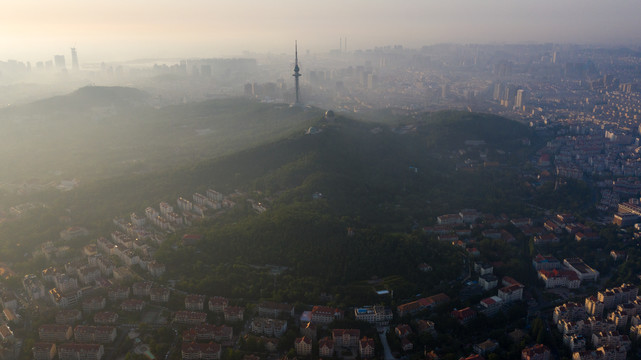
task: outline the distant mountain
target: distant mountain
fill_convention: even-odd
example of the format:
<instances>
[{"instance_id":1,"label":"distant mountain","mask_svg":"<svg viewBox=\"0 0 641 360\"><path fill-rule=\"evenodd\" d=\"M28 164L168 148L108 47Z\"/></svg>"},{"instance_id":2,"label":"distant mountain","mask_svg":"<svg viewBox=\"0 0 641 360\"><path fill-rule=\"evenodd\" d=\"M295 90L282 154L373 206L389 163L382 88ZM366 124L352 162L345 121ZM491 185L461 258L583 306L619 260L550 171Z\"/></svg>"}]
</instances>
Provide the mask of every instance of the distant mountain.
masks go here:
<instances>
[{"instance_id":1,"label":"distant mountain","mask_svg":"<svg viewBox=\"0 0 641 360\"><path fill-rule=\"evenodd\" d=\"M19 114L26 114L36 112L71 112L84 111L92 108L101 107L113 107L118 109L145 105L150 98L149 94L135 88L123 87L86 86L66 95L58 96L41 100L28 104L19 106L14 109L9 109L9 112L16 112Z\"/></svg>"}]
</instances>

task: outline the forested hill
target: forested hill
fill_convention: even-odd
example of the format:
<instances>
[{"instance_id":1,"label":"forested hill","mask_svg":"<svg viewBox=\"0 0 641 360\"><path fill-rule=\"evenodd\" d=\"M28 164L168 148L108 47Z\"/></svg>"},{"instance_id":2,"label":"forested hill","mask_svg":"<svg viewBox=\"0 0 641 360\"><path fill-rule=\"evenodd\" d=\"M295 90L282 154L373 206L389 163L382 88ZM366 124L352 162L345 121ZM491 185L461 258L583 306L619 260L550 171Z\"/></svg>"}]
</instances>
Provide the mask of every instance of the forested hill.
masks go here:
<instances>
[{"instance_id":1,"label":"forested hill","mask_svg":"<svg viewBox=\"0 0 641 360\"><path fill-rule=\"evenodd\" d=\"M359 282L375 276L394 280L384 286L393 288L401 297L437 287L442 281L459 276L461 269L461 258L455 248L427 237L419 229L433 223L435 216L470 207L493 213L522 212L528 191L519 175L519 167L535 148L525 145L532 136L528 128L516 122L489 115L452 112L429 114L392 125L354 121L340 116L325 121L320 110L275 109L261 112L262 105L245 102L248 106L239 111L273 119L278 114L288 114L293 119L317 114L308 135L301 125L289 136L256 147L220 157L163 171L133 174L84 183L72 192L51 195L47 208L30 217L3 224L2 254L6 257L21 257L24 250L55 237L60 229L60 214L64 213L68 223L85 226L98 236L113 231L112 219L116 216L127 216L133 211L142 213L147 206L156 206L161 201L174 202L179 196L190 198L193 193L212 188L227 194L235 194L236 207L176 234L159 249L157 258L167 264L166 278L182 280L179 287L196 293L293 301L315 301L320 292L329 289L348 297L372 292L359 290ZM181 246L180 237L186 232L203 234L203 240L194 246ZM276 284L265 264L284 266L288 269ZM247 199L263 203L267 210L258 215ZM417 265L424 262L435 268L428 274L417 272Z\"/></svg>"},{"instance_id":2,"label":"forested hill","mask_svg":"<svg viewBox=\"0 0 641 360\"><path fill-rule=\"evenodd\" d=\"M493 212L509 211L523 205L521 199L525 191L511 164L520 163L528 152L523 144L531 135L528 128L515 122L489 115L448 112L428 115L417 121L392 127L358 122L340 118L332 122L320 121L315 128L320 131L313 135L300 135L199 166L180 176L184 183L196 185L200 179L208 179L212 187L227 192L237 189L268 207L266 212L257 215L247 203L240 203L235 211L189 230L205 235L203 241L195 247L164 248L158 255L174 269L167 276L186 279L182 286L193 291L205 291L212 287L231 295L238 290L239 273L255 271L244 266L271 264L285 266L292 270L289 281L308 282L315 289L328 284L344 284L373 277L398 276L408 294L427 286L436 286L441 280L458 275L460 262L451 246L427 240L419 231L421 226L431 223L436 215L466 207ZM439 265L430 275L418 275L415 267L422 262ZM253 274L257 282L251 292L269 288L270 279ZM294 300L301 294L280 294L274 298ZM476 162L476 168L460 169L466 163ZM181 266L188 259L191 266ZM490 161L494 166L483 166Z\"/></svg>"}]
</instances>

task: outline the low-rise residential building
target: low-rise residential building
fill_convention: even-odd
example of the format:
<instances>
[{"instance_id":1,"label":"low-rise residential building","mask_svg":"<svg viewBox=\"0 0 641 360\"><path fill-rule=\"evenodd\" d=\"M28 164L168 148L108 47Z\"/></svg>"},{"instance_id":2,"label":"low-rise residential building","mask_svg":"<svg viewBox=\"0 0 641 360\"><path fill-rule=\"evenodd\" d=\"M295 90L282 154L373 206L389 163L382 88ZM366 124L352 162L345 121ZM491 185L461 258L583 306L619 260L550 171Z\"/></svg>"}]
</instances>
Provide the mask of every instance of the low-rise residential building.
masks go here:
<instances>
[{"instance_id":1,"label":"low-rise residential building","mask_svg":"<svg viewBox=\"0 0 641 360\"><path fill-rule=\"evenodd\" d=\"M209 299L208 306L209 310L216 313L223 313L225 309L228 305L228 299L218 296L214 296Z\"/></svg>"},{"instance_id":2,"label":"low-rise residential building","mask_svg":"<svg viewBox=\"0 0 641 360\"><path fill-rule=\"evenodd\" d=\"M311 322L315 324L326 325L337 319L343 319L343 311L339 309L325 306L314 306L311 312Z\"/></svg>"},{"instance_id":3,"label":"low-rise residential building","mask_svg":"<svg viewBox=\"0 0 641 360\"><path fill-rule=\"evenodd\" d=\"M95 266L83 266L77 270L79 280L82 284L86 285L91 284L97 280L101 275L101 271L99 267Z\"/></svg>"},{"instance_id":4,"label":"low-rise residential building","mask_svg":"<svg viewBox=\"0 0 641 360\"><path fill-rule=\"evenodd\" d=\"M294 305L290 304L283 303L269 302L261 302L258 306L258 312L259 316L263 317L272 318L278 318L283 316L294 317L295 313Z\"/></svg>"},{"instance_id":5,"label":"low-rise residential building","mask_svg":"<svg viewBox=\"0 0 641 360\"><path fill-rule=\"evenodd\" d=\"M54 277L54 282L56 286L61 292L69 292L78 289L78 280L68 275L63 273L64 274L56 274Z\"/></svg>"},{"instance_id":6,"label":"low-rise residential building","mask_svg":"<svg viewBox=\"0 0 641 360\"><path fill-rule=\"evenodd\" d=\"M490 264L485 263L481 262L475 262L474 265L474 271L478 272L480 276L481 275L492 274L493 272L493 266Z\"/></svg>"},{"instance_id":7,"label":"low-rise residential building","mask_svg":"<svg viewBox=\"0 0 641 360\"><path fill-rule=\"evenodd\" d=\"M84 312L91 312L95 311L102 310L106 307L106 298L103 296L94 296L92 297L86 298L82 300L82 308Z\"/></svg>"},{"instance_id":8,"label":"low-rise residential building","mask_svg":"<svg viewBox=\"0 0 641 360\"><path fill-rule=\"evenodd\" d=\"M209 324L200 324L195 326L184 331L182 335L184 342L205 341L228 342L232 340L233 336L233 328L225 325L218 326Z\"/></svg>"},{"instance_id":9,"label":"low-rise residential building","mask_svg":"<svg viewBox=\"0 0 641 360\"><path fill-rule=\"evenodd\" d=\"M536 345L523 349L521 353L521 360L549 360L551 355L551 351L546 345L540 344L536 344Z\"/></svg>"},{"instance_id":10,"label":"low-rise residential building","mask_svg":"<svg viewBox=\"0 0 641 360\"><path fill-rule=\"evenodd\" d=\"M375 342L372 338L364 337L359 341L359 352L361 359L364 359L373 358L375 354Z\"/></svg>"},{"instance_id":11,"label":"low-rise residential building","mask_svg":"<svg viewBox=\"0 0 641 360\"><path fill-rule=\"evenodd\" d=\"M80 289L70 291L66 292L63 292L56 288L54 288L49 291L49 296L51 300L56 307L62 308L66 308L71 307L77 305L80 300L82 296L82 290Z\"/></svg>"},{"instance_id":12,"label":"low-rise residential building","mask_svg":"<svg viewBox=\"0 0 641 360\"><path fill-rule=\"evenodd\" d=\"M429 297L419 299L415 301L399 305L397 308L397 311L400 317L407 315L415 314L415 313L426 310L430 310L439 305L449 302L450 298L444 293L440 293Z\"/></svg>"},{"instance_id":13,"label":"low-rise residential building","mask_svg":"<svg viewBox=\"0 0 641 360\"><path fill-rule=\"evenodd\" d=\"M38 342L33 345L32 349L33 360L52 360L55 358L57 351L56 344L51 342Z\"/></svg>"},{"instance_id":14,"label":"low-rise residential building","mask_svg":"<svg viewBox=\"0 0 641 360\"><path fill-rule=\"evenodd\" d=\"M461 224L463 223L463 219L458 215L460 214L446 214L437 217L437 224L440 225L456 225Z\"/></svg>"},{"instance_id":15,"label":"low-rise residential building","mask_svg":"<svg viewBox=\"0 0 641 360\"><path fill-rule=\"evenodd\" d=\"M480 312L487 316L492 316L496 315L503 305L502 299L496 296L492 296L484 299L480 301L479 306L479 312Z\"/></svg>"},{"instance_id":16,"label":"low-rise residential building","mask_svg":"<svg viewBox=\"0 0 641 360\"><path fill-rule=\"evenodd\" d=\"M545 270L552 270L561 268L561 262L553 256L549 255L545 256L538 254L533 260L533 265L536 271Z\"/></svg>"},{"instance_id":17,"label":"low-rise residential building","mask_svg":"<svg viewBox=\"0 0 641 360\"><path fill-rule=\"evenodd\" d=\"M185 297L185 306L186 310L197 311L201 311L204 309L204 305L206 297L203 295L190 294Z\"/></svg>"},{"instance_id":18,"label":"low-rise residential building","mask_svg":"<svg viewBox=\"0 0 641 360\"><path fill-rule=\"evenodd\" d=\"M511 285L502 288L498 290L497 296L506 303L522 300L523 286L519 285Z\"/></svg>"},{"instance_id":19,"label":"low-rise residential building","mask_svg":"<svg viewBox=\"0 0 641 360\"><path fill-rule=\"evenodd\" d=\"M37 300L45 297L46 292L43 283L38 279L36 275L30 274L24 277L22 283L23 281L23 286L26 292L32 300Z\"/></svg>"},{"instance_id":20,"label":"low-rise residential building","mask_svg":"<svg viewBox=\"0 0 641 360\"><path fill-rule=\"evenodd\" d=\"M170 290L168 288L162 287L155 287L157 288L152 288L149 293L150 299L151 301L156 302L160 302L165 303L169 301L170 294Z\"/></svg>"},{"instance_id":21,"label":"low-rise residential building","mask_svg":"<svg viewBox=\"0 0 641 360\"><path fill-rule=\"evenodd\" d=\"M434 321L420 319L416 321L416 327L418 332L421 333L428 333L434 335L436 334L435 325Z\"/></svg>"},{"instance_id":22,"label":"low-rise residential building","mask_svg":"<svg viewBox=\"0 0 641 360\"><path fill-rule=\"evenodd\" d=\"M116 301L128 299L130 294L130 288L126 286L112 286L108 288L107 293L108 299L111 301Z\"/></svg>"},{"instance_id":23,"label":"low-rise residential building","mask_svg":"<svg viewBox=\"0 0 641 360\"><path fill-rule=\"evenodd\" d=\"M295 342L294 344L297 355L302 356L307 356L311 354L312 350L312 340L309 338L305 337L295 338Z\"/></svg>"},{"instance_id":24,"label":"low-rise residential building","mask_svg":"<svg viewBox=\"0 0 641 360\"><path fill-rule=\"evenodd\" d=\"M133 296L142 297L148 297L152 288L153 284L150 282L137 282L132 285Z\"/></svg>"},{"instance_id":25,"label":"low-rise residential building","mask_svg":"<svg viewBox=\"0 0 641 360\"><path fill-rule=\"evenodd\" d=\"M458 310L454 310L451 312L451 316L455 319L461 324L464 325L470 322L471 320L475 319L477 315L476 311L469 307L468 307Z\"/></svg>"},{"instance_id":26,"label":"low-rise residential building","mask_svg":"<svg viewBox=\"0 0 641 360\"><path fill-rule=\"evenodd\" d=\"M157 277L161 276L166 270L166 266L162 263L157 261L158 260L152 260L147 263L147 269L152 276Z\"/></svg>"},{"instance_id":27,"label":"low-rise residential building","mask_svg":"<svg viewBox=\"0 0 641 360\"><path fill-rule=\"evenodd\" d=\"M555 307L553 315L553 319L554 323L558 323L561 319L571 321L584 320L587 316L587 314L584 307L579 304L575 302L568 302L559 306Z\"/></svg>"},{"instance_id":28,"label":"low-rise residential building","mask_svg":"<svg viewBox=\"0 0 641 360\"><path fill-rule=\"evenodd\" d=\"M334 354L334 341L328 337L324 337L323 339L319 340L319 357L331 358Z\"/></svg>"},{"instance_id":29,"label":"low-rise residential building","mask_svg":"<svg viewBox=\"0 0 641 360\"><path fill-rule=\"evenodd\" d=\"M44 342L61 342L65 341L70 340L73 335L73 331L71 326L62 324L46 324L39 326L38 331L40 340Z\"/></svg>"},{"instance_id":30,"label":"low-rise residential building","mask_svg":"<svg viewBox=\"0 0 641 360\"><path fill-rule=\"evenodd\" d=\"M384 326L389 324L393 317L393 314L390 309L386 308L383 306L364 306L366 307L355 308L354 311L355 319L358 320L367 322L376 325L380 325Z\"/></svg>"},{"instance_id":31,"label":"low-rise residential building","mask_svg":"<svg viewBox=\"0 0 641 360\"><path fill-rule=\"evenodd\" d=\"M474 345L473 348L476 353L480 355L485 355L493 352L497 350L499 346L498 342L495 341L490 339L488 339L485 341Z\"/></svg>"},{"instance_id":32,"label":"low-rise residential building","mask_svg":"<svg viewBox=\"0 0 641 360\"><path fill-rule=\"evenodd\" d=\"M244 317L244 309L243 307L235 306L228 306L223 310L225 321L232 322L243 321Z\"/></svg>"},{"instance_id":33,"label":"low-rise residential building","mask_svg":"<svg viewBox=\"0 0 641 360\"><path fill-rule=\"evenodd\" d=\"M251 331L257 334L272 337L279 337L283 335L287 329L287 321L283 320L268 318L257 317L252 320L251 325Z\"/></svg>"},{"instance_id":34,"label":"low-rise residential building","mask_svg":"<svg viewBox=\"0 0 641 360\"><path fill-rule=\"evenodd\" d=\"M99 326L77 325L74 330L74 338L76 342L81 343L92 343L105 344L112 343L115 339L117 335L116 326Z\"/></svg>"},{"instance_id":35,"label":"low-rise residential building","mask_svg":"<svg viewBox=\"0 0 641 360\"><path fill-rule=\"evenodd\" d=\"M538 275L539 279L543 280L546 288L565 287L572 289L580 288L581 283L581 279L574 271L558 269L552 270L539 270Z\"/></svg>"},{"instance_id":36,"label":"low-rise residential building","mask_svg":"<svg viewBox=\"0 0 641 360\"><path fill-rule=\"evenodd\" d=\"M586 348L587 342L586 337L582 334L564 334L563 339L564 344L573 352L580 351Z\"/></svg>"},{"instance_id":37,"label":"low-rise residential building","mask_svg":"<svg viewBox=\"0 0 641 360\"><path fill-rule=\"evenodd\" d=\"M491 289L495 288L498 284L498 279L495 275L491 274L487 274L479 276L479 285L481 285L485 291L491 290Z\"/></svg>"},{"instance_id":38,"label":"low-rise residential building","mask_svg":"<svg viewBox=\"0 0 641 360\"><path fill-rule=\"evenodd\" d=\"M581 281L595 281L598 279L599 273L598 271L585 264L582 259L578 258L567 258L563 260L563 265L577 274L577 275Z\"/></svg>"},{"instance_id":39,"label":"low-rise residential building","mask_svg":"<svg viewBox=\"0 0 641 360\"><path fill-rule=\"evenodd\" d=\"M100 344L87 344L67 343L58 345L58 354L59 360L100 360L104 355L104 346Z\"/></svg>"},{"instance_id":40,"label":"low-rise residential building","mask_svg":"<svg viewBox=\"0 0 641 360\"><path fill-rule=\"evenodd\" d=\"M145 305L145 301L138 299L127 299L122 302L120 308L121 306L121 310L129 312L133 312L142 311Z\"/></svg>"},{"instance_id":41,"label":"low-rise residential building","mask_svg":"<svg viewBox=\"0 0 641 360\"><path fill-rule=\"evenodd\" d=\"M106 311L104 312L99 312L94 315L93 319L96 324L107 325L116 323L118 319L118 314L114 312L110 311Z\"/></svg>"},{"instance_id":42,"label":"low-rise residential building","mask_svg":"<svg viewBox=\"0 0 641 360\"><path fill-rule=\"evenodd\" d=\"M599 360L603 359L614 360L625 360L627 357L627 353L626 349L620 346L609 345L605 345L597 348L596 350L584 350L577 352L573 353L572 358L574 360Z\"/></svg>"},{"instance_id":43,"label":"low-rise residential building","mask_svg":"<svg viewBox=\"0 0 641 360\"><path fill-rule=\"evenodd\" d=\"M400 324L395 327L394 331L397 337L401 338L401 339L406 337L412 334L413 333L411 327L407 324Z\"/></svg>"},{"instance_id":44,"label":"low-rise residential building","mask_svg":"<svg viewBox=\"0 0 641 360\"><path fill-rule=\"evenodd\" d=\"M82 319L82 314L80 310L74 309L66 309L58 312L55 317L56 324L65 324L69 325L79 321Z\"/></svg>"},{"instance_id":45,"label":"low-rise residential building","mask_svg":"<svg viewBox=\"0 0 641 360\"><path fill-rule=\"evenodd\" d=\"M0 327L0 342L4 343L13 342L15 339L14 334L10 327L6 324L1 324Z\"/></svg>"},{"instance_id":46,"label":"low-rise residential building","mask_svg":"<svg viewBox=\"0 0 641 360\"><path fill-rule=\"evenodd\" d=\"M358 346L358 342L360 338L360 329L332 329L332 339L337 349L338 348L351 348L356 349Z\"/></svg>"},{"instance_id":47,"label":"low-rise residential building","mask_svg":"<svg viewBox=\"0 0 641 360\"><path fill-rule=\"evenodd\" d=\"M203 312L187 311L177 311L174 316L174 322L182 324L194 325L201 324L205 322L207 317L207 314Z\"/></svg>"},{"instance_id":48,"label":"low-rise residential building","mask_svg":"<svg viewBox=\"0 0 641 360\"><path fill-rule=\"evenodd\" d=\"M221 357L222 348L220 344L212 342L208 343L184 342L181 348L182 359L189 360L201 359L212 360L219 360Z\"/></svg>"},{"instance_id":49,"label":"low-rise residential building","mask_svg":"<svg viewBox=\"0 0 641 360\"><path fill-rule=\"evenodd\" d=\"M586 298L585 301L585 307L586 313L592 316L596 316L599 317L603 316L605 308L605 306L604 302L599 300L596 296L592 295L592 296Z\"/></svg>"},{"instance_id":50,"label":"low-rise residential building","mask_svg":"<svg viewBox=\"0 0 641 360\"><path fill-rule=\"evenodd\" d=\"M605 310L614 308L618 305L635 300L638 294L638 289L636 286L629 284L622 284L621 286L603 291L598 292L597 297L599 301L603 302Z\"/></svg>"}]
</instances>

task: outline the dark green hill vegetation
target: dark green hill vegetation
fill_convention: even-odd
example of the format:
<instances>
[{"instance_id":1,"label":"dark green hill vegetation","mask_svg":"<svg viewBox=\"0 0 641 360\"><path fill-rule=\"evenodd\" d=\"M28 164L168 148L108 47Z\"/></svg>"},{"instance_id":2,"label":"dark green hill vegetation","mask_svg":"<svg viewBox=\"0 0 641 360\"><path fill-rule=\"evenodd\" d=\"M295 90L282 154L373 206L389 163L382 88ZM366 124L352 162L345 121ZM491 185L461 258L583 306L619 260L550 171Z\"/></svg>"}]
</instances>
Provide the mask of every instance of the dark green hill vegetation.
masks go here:
<instances>
[{"instance_id":1,"label":"dark green hill vegetation","mask_svg":"<svg viewBox=\"0 0 641 360\"><path fill-rule=\"evenodd\" d=\"M192 292L248 298L271 298L277 300L316 302L322 292L329 291L336 301L352 303L377 301L373 290L393 289L397 299L409 298L418 293L432 293L448 287L447 282L466 272L459 250L423 234L421 228L434 222L435 216L469 207L492 213L522 212L528 189L521 187L517 168L509 165L521 163L529 149L521 145L520 138L532 137L528 128L503 118L458 112L445 112L431 115L398 128L359 122L339 117L336 122L314 124L323 131L314 135L303 135L302 129L285 138L243 151L169 171L139 174L88 183L67 194L52 194L53 209L64 209L74 223L88 226L98 234L112 230L111 220L114 216L143 211L145 207L212 188L228 194L237 189L244 194L234 197L237 205L233 210L197 225L186 231L204 234L202 242L192 247L182 247L178 233L158 251L158 258L168 265L167 278L181 280L179 286ZM306 113L238 100L237 104L221 103L217 110L227 114L243 104L239 117L247 125L257 118L270 119L265 126L289 117L320 115L320 110ZM164 109L173 116L183 113L190 123L198 123L198 114L207 113L208 104ZM262 202L269 210L259 215L251 207L246 198ZM287 267L279 276L272 275L266 264ZM20 250L12 245L4 245L3 254L20 255ZM421 273L416 266L424 262L433 267L431 272ZM484 140L484 146L467 146L465 140ZM482 154L496 165L485 166ZM459 168L465 163L475 163L473 167Z\"/></svg>"},{"instance_id":2,"label":"dark green hill vegetation","mask_svg":"<svg viewBox=\"0 0 641 360\"><path fill-rule=\"evenodd\" d=\"M182 285L192 291L205 291L211 288L226 289L230 295L242 291L246 296L267 297L271 294L275 299L293 301L303 298L312 302L326 286L334 286L347 302L364 296L372 301L374 285L364 292L358 281L375 277L400 276L394 287L399 296L406 297L441 286L443 280L456 278L461 272L461 255L448 244L442 244L421 234L419 224L430 223L436 215L472 205L487 212L517 211L524 207L522 197L527 190L520 187L515 171L509 167L480 169L465 173L457 172L453 159L449 158L451 142L437 134L455 134L447 120L438 120L415 124L416 131L402 135L386 128L371 132L375 126L343 119L337 124L327 124L319 135L296 137L255 150L255 154L233 163L262 169L265 175L254 178L238 167L235 185L242 187L242 179L247 181L247 188L259 192L254 195L268 205L269 211L259 215L243 204L234 213L194 229L205 236L205 240L193 249L182 248L176 252L168 247L159 253L162 259L176 269L187 259L200 265L170 274L170 278L184 277ZM504 119L460 114L449 114L457 126L461 126L460 137L465 140L465 130L488 143L486 147L518 150L518 138L529 137L527 128ZM274 264L291 269L281 280L288 285L274 288L268 276L250 266L245 268L257 282L241 289L228 279L234 276L225 268L234 264L257 265ZM264 167L266 154L276 154L282 165ZM416 266L423 262L433 265L433 273L419 273ZM230 177L225 180L218 175L212 177L218 186L225 186ZM493 131L484 127L480 120L487 120L487 127L503 126ZM293 292L306 283L307 293ZM323 195L321 199L312 200L314 193ZM354 229L353 236L348 235L348 228ZM505 161L519 162L506 156ZM428 127L432 138L425 136Z\"/></svg>"},{"instance_id":3,"label":"dark green hill vegetation","mask_svg":"<svg viewBox=\"0 0 641 360\"><path fill-rule=\"evenodd\" d=\"M441 112L428 114L419 122L425 125L421 127L421 133L425 134L429 141L442 148L455 149L465 145L465 141L470 140L482 140L496 148L502 148L505 150L512 150L520 147L520 140L529 136L528 132L524 125L515 121L511 121L501 117L489 114L468 113L457 111L445 111Z\"/></svg>"}]
</instances>

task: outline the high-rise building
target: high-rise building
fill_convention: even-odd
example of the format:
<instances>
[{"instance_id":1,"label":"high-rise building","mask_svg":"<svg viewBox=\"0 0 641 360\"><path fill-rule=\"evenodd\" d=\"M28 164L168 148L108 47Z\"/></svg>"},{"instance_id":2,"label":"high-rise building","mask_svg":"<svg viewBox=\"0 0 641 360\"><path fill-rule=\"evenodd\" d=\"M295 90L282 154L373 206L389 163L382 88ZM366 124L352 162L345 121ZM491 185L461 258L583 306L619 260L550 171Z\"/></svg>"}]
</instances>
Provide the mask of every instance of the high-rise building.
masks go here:
<instances>
[{"instance_id":1,"label":"high-rise building","mask_svg":"<svg viewBox=\"0 0 641 360\"><path fill-rule=\"evenodd\" d=\"M66 64L64 55L55 55L54 58L54 63L56 68L64 69L66 68Z\"/></svg>"},{"instance_id":2,"label":"high-rise building","mask_svg":"<svg viewBox=\"0 0 641 360\"><path fill-rule=\"evenodd\" d=\"M449 84L443 84L441 87L441 99L447 99L449 96L450 91L450 87Z\"/></svg>"},{"instance_id":3,"label":"high-rise building","mask_svg":"<svg viewBox=\"0 0 641 360\"><path fill-rule=\"evenodd\" d=\"M495 83L493 91L493 100L501 100L501 96L504 88L503 89L503 84L500 82L496 83Z\"/></svg>"},{"instance_id":4,"label":"high-rise building","mask_svg":"<svg viewBox=\"0 0 641 360\"><path fill-rule=\"evenodd\" d=\"M524 96L524 91L523 89L519 89L516 93L515 103L515 107L520 108L525 104L523 104Z\"/></svg>"},{"instance_id":5,"label":"high-rise building","mask_svg":"<svg viewBox=\"0 0 641 360\"><path fill-rule=\"evenodd\" d=\"M77 54L75 47L73 47L71 48L72 66L72 70L77 71L79 70L79 64Z\"/></svg>"}]
</instances>

